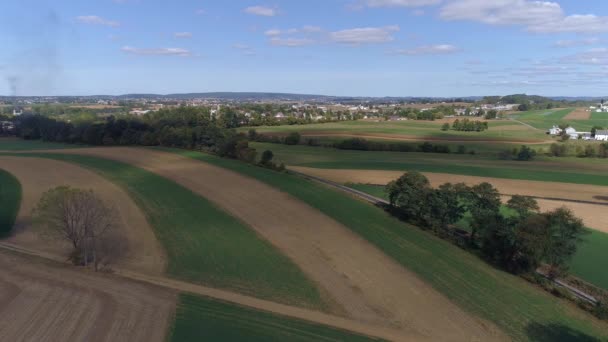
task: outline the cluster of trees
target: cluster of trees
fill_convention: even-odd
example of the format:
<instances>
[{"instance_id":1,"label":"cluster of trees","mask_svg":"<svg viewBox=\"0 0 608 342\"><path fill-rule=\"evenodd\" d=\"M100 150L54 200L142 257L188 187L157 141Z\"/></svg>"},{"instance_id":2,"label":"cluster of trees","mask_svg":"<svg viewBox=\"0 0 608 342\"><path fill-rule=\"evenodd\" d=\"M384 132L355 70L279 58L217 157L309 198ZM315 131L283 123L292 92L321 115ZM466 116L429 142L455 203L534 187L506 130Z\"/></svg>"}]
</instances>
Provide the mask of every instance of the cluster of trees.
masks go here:
<instances>
[{"instance_id":1,"label":"cluster of trees","mask_svg":"<svg viewBox=\"0 0 608 342\"><path fill-rule=\"evenodd\" d=\"M445 116L456 115L456 110L454 106L441 105L427 110L422 110L414 108L403 108L399 110L396 114L400 117L406 118L412 120L427 120L431 121L444 118Z\"/></svg>"},{"instance_id":2,"label":"cluster of trees","mask_svg":"<svg viewBox=\"0 0 608 342\"><path fill-rule=\"evenodd\" d=\"M228 116L216 120L209 117L205 111L197 108L189 107L181 107L173 109L158 111L142 118L130 117L117 119L110 117L102 121L75 123L61 121L39 115L26 115L19 118L17 133L20 138L35 140L39 139L56 142L111 146L116 145L129 145L162 146L204 150L221 156L240 159L250 162L255 161L256 154L254 149L249 148L246 135L239 134L232 128L236 126L234 117Z\"/></svg>"},{"instance_id":3,"label":"cluster of trees","mask_svg":"<svg viewBox=\"0 0 608 342\"><path fill-rule=\"evenodd\" d=\"M116 226L116 213L114 209L106 205L97 195L90 191L62 186L50 190L44 193L33 212L34 222L42 228L43 236L68 242L72 248L69 259L76 265L86 266L93 265L96 271L100 265L106 265L120 256L125 249L125 242L113 231Z\"/></svg>"},{"instance_id":4,"label":"cluster of trees","mask_svg":"<svg viewBox=\"0 0 608 342\"><path fill-rule=\"evenodd\" d=\"M569 146L565 144L561 143L554 143L550 145L548 153L551 156L555 157L576 156L580 158L608 158L608 143L591 143L584 146Z\"/></svg>"},{"instance_id":5,"label":"cluster of trees","mask_svg":"<svg viewBox=\"0 0 608 342\"><path fill-rule=\"evenodd\" d=\"M507 150L503 151L498 154L499 159L507 160L528 161L533 160L537 154L535 150L523 144L520 148L514 148L511 150Z\"/></svg>"},{"instance_id":6,"label":"cluster of trees","mask_svg":"<svg viewBox=\"0 0 608 342\"><path fill-rule=\"evenodd\" d=\"M387 185L386 190L388 194L392 212L403 219L430 230L439 236L458 239L463 234L453 226L467 215L470 215L470 233L465 234L469 246L481 251L482 255L490 261L515 274L533 272L543 263L549 265L552 276L563 275L567 270L569 261L576 252L578 243L585 232L582 221L565 208L560 208L553 211L541 213L535 199L522 196L513 196L506 205L511 211L511 215L502 215L501 210L502 204L499 192L490 183L483 183L473 186L446 183L434 190L426 177L418 172L409 172Z\"/></svg>"},{"instance_id":7,"label":"cluster of trees","mask_svg":"<svg viewBox=\"0 0 608 342\"><path fill-rule=\"evenodd\" d=\"M473 121L465 118L464 120L457 119L454 121L451 127L452 130L461 131L473 131L480 132L488 129L488 123L480 121ZM450 129L448 122L442 126L442 130L446 131Z\"/></svg>"}]
</instances>

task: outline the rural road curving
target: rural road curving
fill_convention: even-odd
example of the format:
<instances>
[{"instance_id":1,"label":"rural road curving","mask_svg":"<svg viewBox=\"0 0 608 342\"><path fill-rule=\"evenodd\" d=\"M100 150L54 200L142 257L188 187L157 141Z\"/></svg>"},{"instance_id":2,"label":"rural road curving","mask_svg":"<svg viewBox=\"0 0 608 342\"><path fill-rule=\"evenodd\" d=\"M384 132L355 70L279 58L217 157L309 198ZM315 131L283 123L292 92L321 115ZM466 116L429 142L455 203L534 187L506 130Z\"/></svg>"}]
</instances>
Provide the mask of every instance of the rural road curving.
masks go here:
<instances>
[{"instance_id":1,"label":"rural road curving","mask_svg":"<svg viewBox=\"0 0 608 342\"><path fill-rule=\"evenodd\" d=\"M465 312L416 276L344 226L302 202L279 190L253 179L218 167L170 153L138 148L89 148L73 150L48 151L63 154L67 153L100 157L128 163L166 177L203 196L250 226L294 261L299 267L340 305L339 310L344 310L348 317L368 324L400 329L408 336L414 334L425 336L433 340L470 341L505 340L505 336L492 324Z\"/></svg>"},{"instance_id":2,"label":"rural road curving","mask_svg":"<svg viewBox=\"0 0 608 342\"><path fill-rule=\"evenodd\" d=\"M31 220L32 211L41 197L43 193L58 186L69 186L83 189L92 190L104 200L109 205L116 209L118 216L116 232L126 239L127 244L125 254L122 258L119 266L153 274L162 274L166 265L166 259L164 251L156 238L144 215L126 192L119 187L94 172L69 163L42 158L31 158L0 156L0 169L4 169L15 176L19 181L22 187L22 198L21 205L15 225L13 235L8 241L24 247L64 256L70 247L57 240L44 239L39 232L34 231Z\"/></svg>"}]
</instances>

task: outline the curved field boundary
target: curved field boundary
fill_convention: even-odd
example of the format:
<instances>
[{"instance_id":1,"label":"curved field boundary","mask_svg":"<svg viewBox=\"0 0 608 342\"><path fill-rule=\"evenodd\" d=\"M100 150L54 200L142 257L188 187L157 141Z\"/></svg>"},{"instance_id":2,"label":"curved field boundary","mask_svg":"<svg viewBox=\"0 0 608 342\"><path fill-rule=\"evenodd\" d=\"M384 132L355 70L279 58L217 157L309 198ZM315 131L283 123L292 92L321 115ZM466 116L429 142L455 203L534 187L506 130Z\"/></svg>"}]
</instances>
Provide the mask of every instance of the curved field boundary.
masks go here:
<instances>
[{"instance_id":1,"label":"curved field boundary","mask_svg":"<svg viewBox=\"0 0 608 342\"><path fill-rule=\"evenodd\" d=\"M17 179L11 174L1 169L2 165L0 163L0 238L4 238L10 234L14 225L21 203L22 190L21 185Z\"/></svg>"},{"instance_id":2,"label":"curved field boundary","mask_svg":"<svg viewBox=\"0 0 608 342\"><path fill-rule=\"evenodd\" d=\"M203 283L285 303L324 310L328 305L313 283L287 258L266 241L262 239L235 218L220 210L203 198L167 179L130 165L106 159L76 155L30 154L2 158L12 158L23 164L47 162L47 166L56 163L85 171L93 178L103 178L109 188L124 188L145 215L167 253L167 271L170 275L189 281Z\"/></svg>"},{"instance_id":3,"label":"curved field boundary","mask_svg":"<svg viewBox=\"0 0 608 342\"><path fill-rule=\"evenodd\" d=\"M123 282L138 283L158 289L167 289L169 294L178 292L188 297L196 296L197 301L216 303L230 303L249 311L249 315L270 314L290 319L294 319L316 325L335 329L341 331L393 341L430 341L429 338L413 332L407 333L401 330L386 328L306 309L278 303L223 290L190 283L164 277L134 272L128 270L116 269L112 275L97 273L86 273L90 277L103 277L104 281L110 281L119 286ZM13 263L17 262L33 265L48 272L49 265L54 269L62 267L65 261L50 255L0 242L0 262L7 256L14 256ZM199 329L212 322L195 311L191 315L179 317L177 314L171 332L180 319L186 320L185 324L198 324L194 329ZM7 291L0 292L0 305L3 300L9 301L20 291L18 287L11 284L5 285L0 282L0 288L6 287ZM282 327L277 327L276 322L266 327L267 331L281 331ZM72 272L77 275L84 272L75 272L66 267L66 272ZM231 324L228 329L237 329L236 324ZM323 340L323 336L317 336L316 340ZM252 314L251 309L257 310ZM287 321L286 326L292 323Z\"/></svg>"},{"instance_id":4,"label":"curved field boundary","mask_svg":"<svg viewBox=\"0 0 608 342\"><path fill-rule=\"evenodd\" d=\"M481 260L451 244L393 218L380 209L340 192L293 175L278 173L239 162L190 151L171 150L176 153L213 164L255 178L290 194L340 222L386 253L402 265L413 271L439 291L470 311L495 323L515 340L546 341L555 341L568 336L577 336L591 340L608 338L608 324L536 288L519 278L491 267Z\"/></svg>"},{"instance_id":5,"label":"curved field boundary","mask_svg":"<svg viewBox=\"0 0 608 342\"><path fill-rule=\"evenodd\" d=\"M166 332L175 311L176 296L175 291L160 288L152 285L130 281L112 276L80 271L51 262L47 262L5 251L0 251L0 341L113 341L160 342L165 340Z\"/></svg>"},{"instance_id":6,"label":"curved field boundary","mask_svg":"<svg viewBox=\"0 0 608 342\"><path fill-rule=\"evenodd\" d=\"M348 316L364 322L402 329L407 333L413 332L438 339L468 340L472 339L495 340L504 338L497 328L482 319L469 315L406 269L345 227L314 209L284 193L259 181L223 169L174 154L147 149L125 148L95 148L70 151L71 153L105 158L128 163L174 180L178 183L205 197L248 224L293 260L312 279L323 288Z\"/></svg>"},{"instance_id":7,"label":"curved field boundary","mask_svg":"<svg viewBox=\"0 0 608 342\"><path fill-rule=\"evenodd\" d=\"M448 174L424 172L433 186L438 186L446 182L457 183L463 182L470 185L487 182L495 186L502 195L509 196L516 194L528 196L537 198L542 210L551 210L563 206L571 208L577 216L582 217L586 225L603 232L608 232L608 215L601 215L602 211L608 210L608 202L599 202L594 198L608 194L608 187L547 182L512 180L497 178L467 176ZM319 169L314 168L290 166L289 169L305 174L343 184L350 183L385 185L401 176L406 171L353 170Z\"/></svg>"},{"instance_id":8,"label":"curved field boundary","mask_svg":"<svg viewBox=\"0 0 608 342\"><path fill-rule=\"evenodd\" d=\"M148 224L145 217L126 192L97 174L88 170L72 164L47 159L0 156L0 167L10 172L17 177L22 185L23 200L14 228L14 232L8 240L22 246L56 254L65 258L71 247L61 241L42 238L40 233L35 230L31 221L31 213L45 191L60 186L70 186L83 189L92 190L103 199L106 204L114 207L118 214L116 233L126 240L126 249L116 251L121 254L117 262L122 266L156 274L164 272L166 261L165 253L155 237L152 229Z\"/></svg>"}]
</instances>

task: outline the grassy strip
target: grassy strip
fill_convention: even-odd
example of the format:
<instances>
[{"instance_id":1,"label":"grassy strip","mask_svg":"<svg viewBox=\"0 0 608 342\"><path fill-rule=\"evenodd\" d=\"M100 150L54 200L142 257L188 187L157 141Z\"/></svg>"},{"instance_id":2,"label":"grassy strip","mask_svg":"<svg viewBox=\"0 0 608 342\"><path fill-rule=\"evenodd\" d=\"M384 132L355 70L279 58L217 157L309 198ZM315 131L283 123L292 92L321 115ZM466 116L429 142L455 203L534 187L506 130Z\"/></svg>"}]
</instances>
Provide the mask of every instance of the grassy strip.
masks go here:
<instances>
[{"instance_id":1,"label":"grassy strip","mask_svg":"<svg viewBox=\"0 0 608 342\"><path fill-rule=\"evenodd\" d=\"M572 308L570 304L557 299L519 278L491 267L477 257L414 227L409 226L388 215L382 210L337 191L299 177L274 172L235 161L195 152L172 150L181 155L213 164L252 177L286 192L317 209L348 227L403 265L417 274L428 283L466 310L495 323L516 340L553 340L557 333L565 337L573 333L608 338L608 325L579 310Z\"/></svg>"},{"instance_id":2,"label":"grassy strip","mask_svg":"<svg viewBox=\"0 0 608 342\"><path fill-rule=\"evenodd\" d=\"M82 145L67 144L50 142L46 142L39 140L26 140L15 138L2 138L0 141L0 150L5 151L18 151L35 150L58 149L71 149L75 148L82 147Z\"/></svg>"},{"instance_id":3,"label":"grassy strip","mask_svg":"<svg viewBox=\"0 0 608 342\"><path fill-rule=\"evenodd\" d=\"M606 272L606 267L605 260L607 260L608 248L608 234L590 229L590 234L584 237L584 241L579 245L579 249L572 261L570 265L572 274L590 283L608 290L608 272Z\"/></svg>"},{"instance_id":4,"label":"grassy strip","mask_svg":"<svg viewBox=\"0 0 608 342\"><path fill-rule=\"evenodd\" d=\"M0 238L3 238L9 235L13 227L20 207L22 191L20 183L12 174L0 169Z\"/></svg>"},{"instance_id":5,"label":"grassy strip","mask_svg":"<svg viewBox=\"0 0 608 342\"><path fill-rule=\"evenodd\" d=\"M326 169L353 169L432 172L484 177L554 182L608 186L608 178L603 170L583 172L585 165L583 160L580 165L575 163L537 162L532 163L505 161L490 161L472 156L445 155L435 154L416 154L393 152L343 151L327 148L299 146L276 145L256 143L251 145L260 151L267 149L272 150L276 157L287 165L302 166ZM572 171L555 171L555 169L566 169Z\"/></svg>"},{"instance_id":6,"label":"grassy strip","mask_svg":"<svg viewBox=\"0 0 608 342\"><path fill-rule=\"evenodd\" d=\"M589 229L589 235L585 236L584 241L579 244L579 248L570 265L570 270L573 275L594 285L608 290L608 272L605 272L605 266L601 260L606 260L608 252L608 234L594 230ZM384 190L384 186L364 184L347 184L347 186L380 198L388 200L388 196ZM459 228L467 230L469 225L468 218L466 217L457 224ZM503 215L509 215L508 208L502 207Z\"/></svg>"},{"instance_id":7,"label":"grassy strip","mask_svg":"<svg viewBox=\"0 0 608 342\"><path fill-rule=\"evenodd\" d=\"M378 341L374 339L320 325L236 305L192 295L181 294L174 323L168 341L285 341Z\"/></svg>"},{"instance_id":8,"label":"grassy strip","mask_svg":"<svg viewBox=\"0 0 608 342\"><path fill-rule=\"evenodd\" d=\"M326 308L321 296L315 286L292 261L282 254L268 242L257 236L255 232L202 197L183 187L165 178L139 168L118 162L95 157L72 155L46 154L29 154L25 156L50 158L74 163L93 170L126 190L145 214L156 235L168 254L168 274L184 280L232 290L254 296L300 306L321 309Z\"/></svg>"}]
</instances>

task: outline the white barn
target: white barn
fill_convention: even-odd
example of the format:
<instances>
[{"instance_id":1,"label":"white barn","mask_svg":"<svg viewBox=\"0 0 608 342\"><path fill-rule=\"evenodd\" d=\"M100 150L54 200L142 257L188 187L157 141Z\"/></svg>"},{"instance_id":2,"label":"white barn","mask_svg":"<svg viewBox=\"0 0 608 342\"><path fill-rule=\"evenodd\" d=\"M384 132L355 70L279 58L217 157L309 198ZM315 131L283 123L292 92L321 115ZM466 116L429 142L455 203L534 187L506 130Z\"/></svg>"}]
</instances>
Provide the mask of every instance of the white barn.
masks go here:
<instances>
[{"instance_id":1,"label":"white barn","mask_svg":"<svg viewBox=\"0 0 608 342\"><path fill-rule=\"evenodd\" d=\"M595 140L600 141L608 141L608 130L597 130L595 136Z\"/></svg>"}]
</instances>

